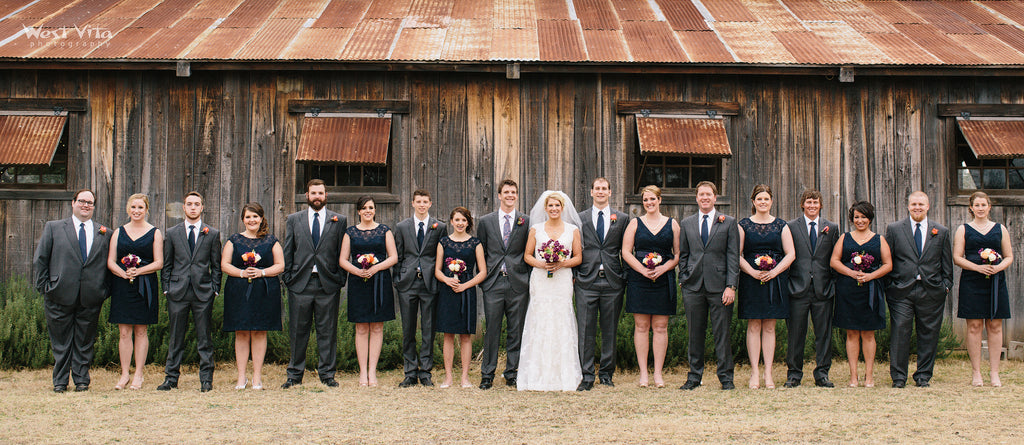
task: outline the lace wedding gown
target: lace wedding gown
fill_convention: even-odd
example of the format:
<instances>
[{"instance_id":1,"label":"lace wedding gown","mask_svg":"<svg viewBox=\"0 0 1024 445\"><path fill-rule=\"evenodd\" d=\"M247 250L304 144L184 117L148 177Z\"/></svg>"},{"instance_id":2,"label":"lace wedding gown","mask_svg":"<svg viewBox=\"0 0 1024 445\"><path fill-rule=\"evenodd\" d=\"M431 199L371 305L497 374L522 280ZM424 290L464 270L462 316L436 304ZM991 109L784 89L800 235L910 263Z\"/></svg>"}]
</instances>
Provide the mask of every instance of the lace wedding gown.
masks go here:
<instances>
[{"instance_id":1,"label":"lace wedding gown","mask_svg":"<svg viewBox=\"0 0 1024 445\"><path fill-rule=\"evenodd\" d=\"M517 382L517 390L560 391L575 391L582 378L578 352L577 329L572 300L573 294L572 270L567 268L560 269L549 278L545 269L533 268L530 278L530 298L524 325ZM558 239L561 244L571 251L573 243L573 236L576 226L566 223L564 231ZM537 249L549 239L542 223L534 225Z\"/></svg>"}]
</instances>

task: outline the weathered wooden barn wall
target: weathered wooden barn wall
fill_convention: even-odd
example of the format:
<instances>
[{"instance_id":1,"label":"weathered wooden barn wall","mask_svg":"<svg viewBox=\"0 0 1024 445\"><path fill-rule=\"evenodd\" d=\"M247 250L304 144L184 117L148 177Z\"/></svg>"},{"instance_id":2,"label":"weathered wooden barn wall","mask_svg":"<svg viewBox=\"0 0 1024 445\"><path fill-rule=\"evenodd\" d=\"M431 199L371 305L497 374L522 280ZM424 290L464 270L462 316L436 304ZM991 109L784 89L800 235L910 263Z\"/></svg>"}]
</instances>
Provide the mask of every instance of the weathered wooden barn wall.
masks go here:
<instances>
[{"instance_id":1,"label":"weathered wooden barn wall","mask_svg":"<svg viewBox=\"0 0 1024 445\"><path fill-rule=\"evenodd\" d=\"M409 114L395 114L392 132L392 196L381 196L377 219L390 225L411 214L411 190L421 187L434 192L434 213L444 218L452 207L465 204L478 216L496 208L494 185L509 176L521 182L520 209L526 212L543 189L564 189L582 209L589 204L589 182L599 174L612 179L614 206L640 211L628 194L636 147L635 118L616 111L617 101L729 102L738 104L739 114L725 118L734 156L726 162L721 210L740 217L749 214L748 193L756 183L767 183L775 189L775 213L788 219L799 216L798 194L807 187L823 190L826 217L845 225L845 210L854 200L867 199L877 206L876 230L883 233L885 224L907 216L905 197L919 187L931 196L931 217L952 228L966 220L966 208L951 203L949 155L956 122L937 115L938 103L1024 103L1024 83L1017 78L961 78L857 77L852 84L821 76L618 74L524 74L518 81L492 74L420 72L333 72L193 71L190 78L175 77L172 71L0 71L0 98L87 98L89 110L71 115L70 189L89 186L98 192L97 221L114 226L125 222L124 199L134 191L150 193L153 223L163 228L180 222L177 203L185 192L195 188L207 195L206 220L229 233L240 229L238 210L245 201L263 203L275 233L283 238L283 216L298 209L294 159L302 116L288 111L288 101L300 99L409 101ZM32 253L44 220L69 216L71 207L52 193L45 199L14 199L0 191L0 269L4 277L30 274ZM1007 224L1019 253L1024 245L1024 207L997 203L993 218ZM1024 299L1019 296L1024 268L1019 261L1009 271L1014 314L1024 317ZM695 211L693 196L665 196L665 213L680 218ZM1006 328L1008 338L1024 340L1024 323L1011 319ZM351 196L328 206L355 219ZM956 313L954 296L949 313Z\"/></svg>"}]
</instances>

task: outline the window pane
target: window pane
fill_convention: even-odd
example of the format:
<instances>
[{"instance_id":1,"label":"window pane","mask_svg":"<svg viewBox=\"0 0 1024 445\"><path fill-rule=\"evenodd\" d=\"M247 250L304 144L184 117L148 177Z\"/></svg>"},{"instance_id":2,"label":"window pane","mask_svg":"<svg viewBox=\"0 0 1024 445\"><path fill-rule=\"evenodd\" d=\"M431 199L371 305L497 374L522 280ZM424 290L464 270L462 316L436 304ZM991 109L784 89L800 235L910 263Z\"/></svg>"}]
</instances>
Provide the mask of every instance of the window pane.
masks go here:
<instances>
[{"instance_id":1,"label":"window pane","mask_svg":"<svg viewBox=\"0 0 1024 445\"><path fill-rule=\"evenodd\" d=\"M718 158L701 157L692 158L692 164L696 166L713 166L717 165Z\"/></svg>"},{"instance_id":2,"label":"window pane","mask_svg":"<svg viewBox=\"0 0 1024 445\"><path fill-rule=\"evenodd\" d=\"M4 183L9 184L15 183L15 175L16 167L0 167L0 171L2 171L2 174L0 174L0 183Z\"/></svg>"},{"instance_id":3,"label":"window pane","mask_svg":"<svg viewBox=\"0 0 1024 445\"><path fill-rule=\"evenodd\" d=\"M387 184L386 167L376 166L366 166L362 168L364 173L363 185L368 187L375 186L385 187Z\"/></svg>"},{"instance_id":4,"label":"window pane","mask_svg":"<svg viewBox=\"0 0 1024 445\"><path fill-rule=\"evenodd\" d=\"M959 184L959 188L967 190L975 190L980 188L981 180L981 173L980 169L958 169Z\"/></svg>"},{"instance_id":5,"label":"window pane","mask_svg":"<svg viewBox=\"0 0 1024 445\"><path fill-rule=\"evenodd\" d=\"M665 164L672 166L689 166L690 162L690 157L665 157Z\"/></svg>"},{"instance_id":6,"label":"window pane","mask_svg":"<svg viewBox=\"0 0 1024 445\"><path fill-rule=\"evenodd\" d=\"M989 167L1003 167L1007 166L1007 159L988 159L982 161L982 166Z\"/></svg>"},{"instance_id":7,"label":"window pane","mask_svg":"<svg viewBox=\"0 0 1024 445\"><path fill-rule=\"evenodd\" d=\"M664 186L663 181L663 168L660 166L654 166L648 165L641 173L640 188L649 185L656 185L660 187Z\"/></svg>"},{"instance_id":8,"label":"window pane","mask_svg":"<svg viewBox=\"0 0 1024 445\"><path fill-rule=\"evenodd\" d=\"M965 144L958 146L958 157L959 155L958 164L959 166L968 167L980 166L981 162L977 159L970 148Z\"/></svg>"},{"instance_id":9,"label":"window pane","mask_svg":"<svg viewBox=\"0 0 1024 445\"><path fill-rule=\"evenodd\" d=\"M988 189L1002 189L1006 188L1006 171L999 169L985 169L983 175L983 188Z\"/></svg>"},{"instance_id":10,"label":"window pane","mask_svg":"<svg viewBox=\"0 0 1024 445\"><path fill-rule=\"evenodd\" d=\"M1013 169L1008 171L1009 180L1009 184L1008 188L1013 189L1024 189L1024 169Z\"/></svg>"},{"instance_id":11,"label":"window pane","mask_svg":"<svg viewBox=\"0 0 1024 445\"><path fill-rule=\"evenodd\" d=\"M717 177L718 166L714 167L696 167L692 169L692 177L690 187L696 187L696 184L702 181L717 182Z\"/></svg>"},{"instance_id":12,"label":"window pane","mask_svg":"<svg viewBox=\"0 0 1024 445\"><path fill-rule=\"evenodd\" d=\"M686 168L678 167L670 167L665 169L665 188L682 188L687 186L688 173Z\"/></svg>"},{"instance_id":13,"label":"window pane","mask_svg":"<svg viewBox=\"0 0 1024 445\"><path fill-rule=\"evenodd\" d=\"M1015 158L1011 160L1010 165L1014 167L1024 167L1024 158Z\"/></svg>"},{"instance_id":14,"label":"window pane","mask_svg":"<svg viewBox=\"0 0 1024 445\"><path fill-rule=\"evenodd\" d=\"M347 186L356 187L360 186L361 176L361 168L358 166L345 165L337 167L337 186Z\"/></svg>"},{"instance_id":15,"label":"window pane","mask_svg":"<svg viewBox=\"0 0 1024 445\"><path fill-rule=\"evenodd\" d=\"M327 165L318 166L318 177L324 181L326 186L332 186L336 185L337 179L335 171L335 166Z\"/></svg>"}]
</instances>

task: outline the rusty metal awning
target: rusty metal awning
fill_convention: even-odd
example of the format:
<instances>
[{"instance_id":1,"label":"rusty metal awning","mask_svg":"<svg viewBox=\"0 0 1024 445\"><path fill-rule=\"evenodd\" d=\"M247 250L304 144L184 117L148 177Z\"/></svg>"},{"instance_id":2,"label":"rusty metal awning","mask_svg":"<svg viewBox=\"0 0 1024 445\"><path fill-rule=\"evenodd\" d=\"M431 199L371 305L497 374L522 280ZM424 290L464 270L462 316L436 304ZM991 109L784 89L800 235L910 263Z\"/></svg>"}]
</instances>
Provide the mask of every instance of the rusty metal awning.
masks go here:
<instances>
[{"instance_id":1,"label":"rusty metal awning","mask_svg":"<svg viewBox=\"0 0 1024 445\"><path fill-rule=\"evenodd\" d=\"M386 165L388 152L391 124L391 117L339 117L335 116L323 117L306 116L303 119L296 161L303 162L336 163L363 165Z\"/></svg>"},{"instance_id":2,"label":"rusty metal awning","mask_svg":"<svg viewBox=\"0 0 1024 445\"><path fill-rule=\"evenodd\" d=\"M1024 157L1024 120L1018 119L979 119L975 118L967 120L958 117L957 123L975 156L979 159L996 159L1019 158Z\"/></svg>"},{"instance_id":3,"label":"rusty metal awning","mask_svg":"<svg viewBox=\"0 0 1024 445\"><path fill-rule=\"evenodd\" d=\"M731 150L723 121L719 119L663 117L644 117L637 114L636 121L641 155L671 155L717 157L731 157Z\"/></svg>"},{"instance_id":4,"label":"rusty metal awning","mask_svg":"<svg viewBox=\"0 0 1024 445\"><path fill-rule=\"evenodd\" d=\"M51 164L67 120L67 116L13 115L0 115L0 165L47 165Z\"/></svg>"}]
</instances>

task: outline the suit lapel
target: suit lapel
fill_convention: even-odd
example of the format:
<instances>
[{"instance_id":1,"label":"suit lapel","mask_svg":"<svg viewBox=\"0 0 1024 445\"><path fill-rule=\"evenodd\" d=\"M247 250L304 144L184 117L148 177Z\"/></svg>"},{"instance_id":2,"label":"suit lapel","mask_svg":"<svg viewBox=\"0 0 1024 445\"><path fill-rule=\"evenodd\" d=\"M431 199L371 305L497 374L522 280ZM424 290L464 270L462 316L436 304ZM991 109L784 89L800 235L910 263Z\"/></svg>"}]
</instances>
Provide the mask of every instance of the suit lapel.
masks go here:
<instances>
[{"instance_id":1,"label":"suit lapel","mask_svg":"<svg viewBox=\"0 0 1024 445\"><path fill-rule=\"evenodd\" d=\"M100 240L100 236L99 231L102 225L93 222L93 240L91 248L90 246L88 257L86 263L90 261L98 255L99 247ZM128 235L125 233L126 237ZM77 236L76 241L77 243Z\"/></svg>"},{"instance_id":2,"label":"suit lapel","mask_svg":"<svg viewBox=\"0 0 1024 445\"><path fill-rule=\"evenodd\" d=\"M419 244L417 239L417 255L422 255L423 247L427 244L427 240L429 237L433 220L429 216L424 227L424 242L421 244ZM416 239L416 232L418 223L413 217L413 238L411 239Z\"/></svg>"},{"instance_id":3,"label":"suit lapel","mask_svg":"<svg viewBox=\"0 0 1024 445\"><path fill-rule=\"evenodd\" d=\"M190 262L194 260L195 255L199 250L202 243L205 238L204 232L205 224L200 224L197 228L195 247L190 253ZM188 236L187 231L187 227L185 227L185 243L187 248L187 240Z\"/></svg>"},{"instance_id":4,"label":"suit lapel","mask_svg":"<svg viewBox=\"0 0 1024 445\"><path fill-rule=\"evenodd\" d=\"M718 232L720 227L724 223L719 223L718 221L720 217L724 216L723 214L719 213L716 208L715 217L711 221L711 226L709 229L708 244L709 246L712 240ZM699 228L698 231L699 234Z\"/></svg>"},{"instance_id":5,"label":"suit lapel","mask_svg":"<svg viewBox=\"0 0 1024 445\"><path fill-rule=\"evenodd\" d=\"M600 238L597 233L596 228L593 223L593 207L584 212L581 221L584 227L581 229L588 233L603 246L604 242L601 242ZM586 235L583 237L586 238Z\"/></svg>"},{"instance_id":6,"label":"suit lapel","mask_svg":"<svg viewBox=\"0 0 1024 445\"><path fill-rule=\"evenodd\" d=\"M69 245L74 246L77 251L78 243L78 239L75 228L74 229L73 219L69 218L64 221L64 226ZM78 261L82 262L80 253L79 255L74 255L80 260Z\"/></svg>"},{"instance_id":7,"label":"suit lapel","mask_svg":"<svg viewBox=\"0 0 1024 445\"><path fill-rule=\"evenodd\" d=\"M310 224L308 218L308 210L304 211L300 218L300 225L303 229L304 237L307 241L313 252L316 252L318 246L314 245L312 238L311 229Z\"/></svg>"},{"instance_id":8,"label":"suit lapel","mask_svg":"<svg viewBox=\"0 0 1024 445\"><path fill-rule=\"evenodd\" d=\"M808 227L804 224L805 222L804 218L800 216L798 226L803 228L797 231L802 234L797 234L793 235L800 239L800 242L807 246L811 254L815 253L816 247L815 245L811 245L808 231L809 231Z\"/></svg>"}]
</instances>

